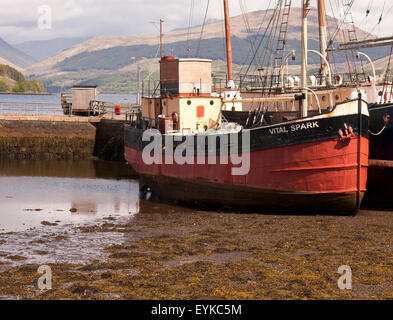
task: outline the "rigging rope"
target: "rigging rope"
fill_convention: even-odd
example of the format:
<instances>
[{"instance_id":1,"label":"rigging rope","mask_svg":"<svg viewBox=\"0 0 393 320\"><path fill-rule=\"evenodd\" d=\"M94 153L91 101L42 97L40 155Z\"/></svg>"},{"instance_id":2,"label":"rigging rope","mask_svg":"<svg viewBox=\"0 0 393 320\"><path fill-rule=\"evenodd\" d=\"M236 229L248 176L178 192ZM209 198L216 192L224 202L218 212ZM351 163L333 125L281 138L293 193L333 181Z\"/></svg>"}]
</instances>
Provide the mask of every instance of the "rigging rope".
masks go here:
<instances>
[{"instance_id":1,"label":"rigging rope","mask_svg":"<svg viewBox=\"0 0 393 320\"><path fill-rule=\"evenodd\" d=\"M245 25L248 38L250 42L252 52L255 53L255 42L252 36L251 28L249 22L246 5L245 6L244 0L239 0L239 5L241 9L243 20Z\"/></svg>"},{"instance_id":2,"label":"rigging rope","mask_svg":"<svg viewBox=\"0 0 393 320\"><path fill-rule=\"evenodd\" d=\"M186 51L185 55L187 56L190 54L191 50L190 45L190 41L192 25L193 18L194 4L194 0L191 0L190 6L189 23L187 37Z\"/></svg>"},{"instance_id":3,"label":"rigging rope","mask_svg":"<svg viewBox=\"0 0 393 320\"><path fill-rule=\"evenodd\" d=\"M343 6L347 7L343 14L340 24L338 23L339 19L336 18L334 13L335 11L332 4L330 0L329 0L331 8L335 21L336 25L336 29L334 32L333 36L331 36L328 44L328 48L332 46L337 35L339 35L340 42L344 43L352 40L350 34L350 32L354 33L356 36L356 31L355 26L353 22L353 18L352 17L350 23L354 29L352 31L348 31L349 40L347 40L346 34L344 30L343 25L347 23L347 17L351 14L351 10L355 0L347 0L347 2L343 2ZM356 86L359 87L360 81L357 65L355 58L354 50L347 50L350 52L344 51L345 56L351 81L356 81ZM337 6L337 11L340 12L340 8L341 6L338 0L336 0ZM364 75L364 67L363 62L364 61L360 60L361 67ZM355 79L352 79L353 72L355 76Z\"/></svg>"},{"instance_id":4,"label":"rigging rope","mask_svg":"<svg viewBox=\"0 0 393 320\"><path fill-rule=\"evenodd\" d=\"M383 21L384 17L387 13L384 12L386 5L386 0L384 0L384 5L383 3L382 11L377 23L372 29L370 32L371 35L375 30L377 28L378 28L377 37L379 36L380 32L381 22Z\"/></svg>"},{"instance_id":5,"label":"rigging rope","mask_svg":"<svg viewBox=\"0 0 393 320\"><path fill-rule=\"evenodd\" d=\"M200 48L201 42L203 35L204 29L206 24L208 11L210 2L210 0L208 0L207 3L204 19L201 30L200 37L198 43L197 49L196 52L195 57L198 57L199 55Z\"/></svg>"},{"instance_id":6,"label":"rigging rope","mask_svg":"<svg viewBox=\"0 0 393 320\"><path fill-rule=\"evenodd\" d=\"M339 25L336 20L336 23L337 27L333 35L329 41L328 45L328 49L334 42L334 40L335 38L342 28L343 25L348 14L351 10L354 3L354 0L350 0L347 5L348 7L346 11L344 11L343 18ZM341 7L339 3L337 7ZM332 7L332 12L334 12L334 11ZM330 3L331 5L331 2Z\"/></svg>"},{"instance_id":7,"label":"rigging rope","mask_svg":"<svg viewBox=\"0 0 393 320\"><path fill-rule=\"evenodd\" d=\"M256 49L256 52L254 53L252 58L248 66L244 77L249 73L250 69L256 58L257 53L264 42L268 34L268 30L271 28L272 24L274 29L274 22L276 18L276 15L278 8L281 7L282 0L278 1L277 5L272 14L263 34L263 35L260 40ZM261 65L262 67L264 64L264 62L267 55L267 51L269 50L268 46L265 51L265 55ZM268 39L268 43L269 41L272 32L271 31ZM242 85L242 80L245 78L241 79L241 83ZM270 49L271 51L271 46Z\"/></svg>"},{"instance_id":8,"label":"rigging rope","mask_svg":"<svg viewBox=\"0 0 393 320\"><path fill-rule=\"evenodd\" d=\"M147 81L146 80L151 78L151 77L154 72L153 68L153 64L150 64L150 68L148 69L151 69L143 81ZM155 60L158 56L160 51L160 45L158 45L155 56Z\"/></svg>"},{"instance_id":9,"label":"rigging rope","mask_svg":"<svg viewBox=\"0 0 393 320\"><path fill-rule=\"evenodd\" d=\"M387 67L384 79L384 83L382 92L386 91L385 90L385 89L387 90L388 83L388 79L390 68L391 62L393 51L393 44L391 47L390 54Z\"/></svg>"},{"instance_id":10,"label":"rigging rope","mask_svg":"<svg viewBox=\"0 0 393 320\"><path fill-rule=\"evenodd\" d=\"M264 14L259 25L258 30L254 35L255 39L253 37L254 46L254 50L249 50L245 61L249 61L251 55L252 58L248 66L242 66L239 72L239 91L244 86L245 80L248 76L252 65L255 64L256 68L259 74L254 76L251 84L255 86L258 86L261 80L261 73L258 68L258 66L262 66L261 57L259 50L260 45L263 41L263 39L266 35L266 31L268 27L262 35L261 33L271 6L272 0L270 0L264 12ZM256 46L256 40L259 35L261 35L262 39L257 48ZM253 101L251 104L251 110L255 106ZM252 37L252 32L250 31L251 35ZM246 71L243 70L246 68ZM257 104L260 105L260 103ZM251 31L251 27L250 30Z\"/></svg>"},{"instance_id":11,"label":"rigging rope","mask_svg":"<svg viewBox=\"0 0 393 320\"><path fill-rule=\"evenodd\" d=\"M256 56L254 57L250 64L251 66L254 62L255 60L255 64L257 67L262 65L261 60L260 53L259 53L257 48L255 48L255 52L253 52L249 51L245 60L245 61L249 61L250 55ZM269 0L269 3L262 19L257 32L255 35L255 41L261 32L267 16L269 9L271 5L272 0ZM246 72L246 75L245 73L244 78L246 77L249 71L249 68ZM244 67L242 67L240 71L240 73L242 73Z\"/></svg>"}]
</instances>

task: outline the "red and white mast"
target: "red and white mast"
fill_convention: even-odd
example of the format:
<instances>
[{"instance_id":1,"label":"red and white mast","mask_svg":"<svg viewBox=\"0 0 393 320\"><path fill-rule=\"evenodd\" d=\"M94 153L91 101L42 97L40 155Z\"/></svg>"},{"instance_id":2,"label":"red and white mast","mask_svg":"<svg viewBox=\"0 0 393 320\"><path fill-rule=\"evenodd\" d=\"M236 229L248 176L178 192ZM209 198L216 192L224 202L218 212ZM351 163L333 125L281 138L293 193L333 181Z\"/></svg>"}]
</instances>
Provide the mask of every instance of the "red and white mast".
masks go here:
<instances>
[{"instance_id":1,"label":"red and white mast","mask_svg":"<svg viewBox=\"0 0 393 320\"><path fill-rule=\"evenodd\" d=\"M228 77L227 88L231 88L230 89L235 87L233 79L233 73L232 58L231 37L230 24L229 15L229 11L228 0L224 0L224 8L225 24L226 44L227 64L227 71Z\"/></svg>"},{"instance_id":2,"label":"red and white mast","mask_svg":"<svg viewBox=\"0 0 393 320\"><path fill-rule=\"evenodd\" d=\"M327 51L327 25L326 16L325 1L323 0L318 0L318 7L319 29L319 36L320 48L320 52L326 59L328 58ZM328 70L324 60L322 58L321 61L321 74L323 78L327 78L326 77L328 73Z\"/></svg>"},{"instance_id":3,"label":"red and white mast","mask_svg":"<svg viewBox=\"0 0 393 320\"><path fill-rule=\"evenodd\" d=\"M307 60L308 50L308 14L310 10L310 0L302 0L303 4L302 9L302 15L303 19L302 24L302 53L301 76L301 84L303 89L303 93L305 97L303 101L302 107L300 111L302 117L308 117L308 95L307 88L307 64L308 58Z\"/></svg>"}]
</instances>

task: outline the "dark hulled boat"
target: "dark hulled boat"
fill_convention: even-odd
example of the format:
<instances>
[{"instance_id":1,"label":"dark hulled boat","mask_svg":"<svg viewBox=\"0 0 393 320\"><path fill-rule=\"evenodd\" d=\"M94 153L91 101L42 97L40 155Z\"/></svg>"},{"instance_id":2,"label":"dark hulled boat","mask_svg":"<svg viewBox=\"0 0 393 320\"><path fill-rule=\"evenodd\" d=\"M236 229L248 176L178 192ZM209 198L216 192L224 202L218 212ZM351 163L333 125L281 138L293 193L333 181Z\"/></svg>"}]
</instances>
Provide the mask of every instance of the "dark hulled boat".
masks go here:
<instances>
[{"instance_id":1,"label":"dark hulled boat","mask_svg":"<svg viewBox=\"0 0 393 320\"><path fill-rule=\"evenodd\" d=\"M365 208L393 208L393 203L390 199L393 189L393 106L392 102L393 92L392 83L387 82L388 70L385 78L385 82L378 98L375 68L371 59L365 53L358 51L362 48L369 48L379 46L391 46L392 37L355 41L353 35L349 37L351 41L340 45L338 48L327 48L328 44L326 34L327 29L325 7L324 0L319 0L318 5L320 36L320 54L328 58L328 52L339 51L350 51L358 59L366 57L373 71L372 78L364 75L365 82L359 82L362 77L356 76L357 80L344 84L340 81L333 86L324 86L322 79L320 84L308 86L314 91L322 105L328 89L334 95L341 92L345 96L351 96L351 91L362 90L363 98L369 103L370 125L369 129L370 143L369 176L368 175L367 193L363 203ZM265 118L264 122L268 123L270 119L280 117L293 117L293 113L286 110L279 110L273 111L274 106L264 107L262 112L255 108L251 111L235 110L225 109L222 114L229 121L234 121L247 126L254 119L258 119L258 114L262 113ZM329 62L321 60L321 75L327 80L330 72ZM282 77L282 92L287 91ZM258 90L263 92L270 90L263 87ZM324 104L323 110L331 106ZM389 69L391 62L387 63ZM330 46L334 42L328 42Z\"/></svg>"},{"instance_id":2,"label":"dark hulled boat","mask_svg":"<svg viewBox=\"0 0 393 320\"><path fill-rule=\"evenodd\" d=\"M393 104L375 104L369 106L370 120L370 162L374 162L379 161L388 163L389 162L393 162L393 123L391 119L393 120Z\"/></svg>"},{"instance_id":3,"label":"dark hulled boat","mask_svg":"<svg viewBox=\"0 0 393 320\"><path fill-rule=\"evenodd\" d=\"M393 208L393 202L390 197L393 193L393 139L393 104L375 104L369 106L370 120L370 143L369 172L367 187L368 191L363 203L364 207L371 208L385 208L389 209Z\"/></svg>"}]
</instances>

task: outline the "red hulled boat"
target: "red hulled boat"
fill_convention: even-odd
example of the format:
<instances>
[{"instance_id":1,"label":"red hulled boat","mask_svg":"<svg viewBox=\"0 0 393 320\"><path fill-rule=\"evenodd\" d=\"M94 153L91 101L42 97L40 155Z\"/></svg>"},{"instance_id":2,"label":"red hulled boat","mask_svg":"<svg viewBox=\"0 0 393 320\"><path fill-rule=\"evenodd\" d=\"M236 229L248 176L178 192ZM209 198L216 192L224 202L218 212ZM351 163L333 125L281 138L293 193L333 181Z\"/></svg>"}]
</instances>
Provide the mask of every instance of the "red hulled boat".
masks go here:
<instances>
[{"instance_id":1,"label":"red hulled boat","mask_svg":"<svg viewBox=\"0 0 393 320\"><path fill-rule=\"evenodd\" d=\"M222 106L242 102L230 94L223 98L211 92L211 61L198 59L177 59L171 57L160 60L161 91L159 96L143 97L141 112L129 115L125 128L125 159L140 175L140 187L142 192L150 191L161 199L203 205L257 210L265 213L282 212L293 214L309 213L332 214L356 214L366 189L369 149L368 127L369 123L368 105L361 96L332 105L325 111L309 115L306 85L297 92L252 100L265 103L286 102L298 107L298 116L292 119L281 116L266 121L258 120L259 125L247 129L236 123L226 123L222 118ZM228 64L229 88L233 84L230 60ZM308 60L303 56L302 69L304 74ZM227 56L230 57L230 40L227 44ZM304 22L306 26L307 19L305 14Z\"/></svg>"},{"instance_id":2,"label":"red hulled boat","mask_svg":"<svg viewBox=\"0 0 393 320\"><path fill-rule=\"evenodd\" d=\"M255 129L244 129L237 133L220 133L220 129L213 133L191 135L195 146L198 138L207 140L214 135L218 140L231 141L230 135L238 135L238 140L242 145L245 133L249 134L251 144L249 155L238 153L244 159L249 156L249 171L243 175L233 175L233 169L239 167L230 161L226 164L219 163L223 148L230 155L230 146L218 144L216 150L206 148L204 153L194 156L194 163L179 164L174 161L165 162L165 155L173 155L177 145L169 145L164 138L174 134L157 135L163 163L146 164L142 154L151 141L141 141L146 128L152 125L141 117L125 125L125 156L127 161L141 176L141 191L149 190L163 199L198 204L255 209L266 212L353 214L357 212L366 187L368 160L368 117L367 104L360 99L338 105L329 113ZM182 145L190 135L178 135L176 140ZM217 155L216 164L209 164L208 157ZM340 137L340 131L349 133L345 138ZM192 112L196 112L196 106L191 106ZM179 99L192 101L192 97ZM240 144L239 151L244 147Z\"/></svg>"}]
</instances>

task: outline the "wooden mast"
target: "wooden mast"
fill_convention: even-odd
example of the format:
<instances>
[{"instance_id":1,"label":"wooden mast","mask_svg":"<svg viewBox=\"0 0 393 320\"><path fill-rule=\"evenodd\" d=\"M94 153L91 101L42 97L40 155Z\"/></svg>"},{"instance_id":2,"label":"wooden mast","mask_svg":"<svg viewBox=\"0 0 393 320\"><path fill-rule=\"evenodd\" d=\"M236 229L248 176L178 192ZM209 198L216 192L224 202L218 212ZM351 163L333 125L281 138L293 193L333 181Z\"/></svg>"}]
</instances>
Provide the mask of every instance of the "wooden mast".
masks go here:
<instances>
[{"instance_id":1,"label":"wooden mast","mask_svg":"<svg viewBox=\"0 0 393 320\"><path fill-rule=\"evenodd\" d=\"M301 74L303 93L305 97L301 106L302 106L300 111L301 117L308 117L308 102L307 81L307 71L308 39L308 22L307 17L310 10L310 0L303 0L303 8L302 35L302 64L301 68L302 74Z\"/></svg>"},{"instance_id":2,"label":"wooden mast","mask_svg":"<svg viewBox=\"0 0 393 320\"><path fill-rule=\"evenodd\" d=\"M328 48L327 51L330 52L342 51L351 50L358 50L364 48L372 48L384 46L389 46L393 45L393 37L389 37L377 38L373 39L369 39L358 41L357 41L342 43L336 48Z\"/></svg>"},{"instance_id":3,"label":"wooden mast","mask_svg":"<svg viewBox=\"0 0 393 320\"><path fill-rule=\"evenodd\" d=\"M326 58L328 58L327 51L327 27L326 16L325 1L323 0L318 0L318 7L319 29L319 35L320 49L320 53ZM321 74L324 80L324 78L326 78L328 72L327 67L323 59L321 59Z\"/></svg>"},{"instance_id":4,"label":"wooden mast","mask_svg":"<svg viewBox=\"0 0 393 320\"><path fill-rule=\"evenodd\" d=\"M233 73L232 58L231 39L230 24L229 15L229 11L228 0L224 0L224 9L225 23L226 43L227 63L228 82L227 85L228 88L234 88Z\"/></svg>"}]
</instances>

